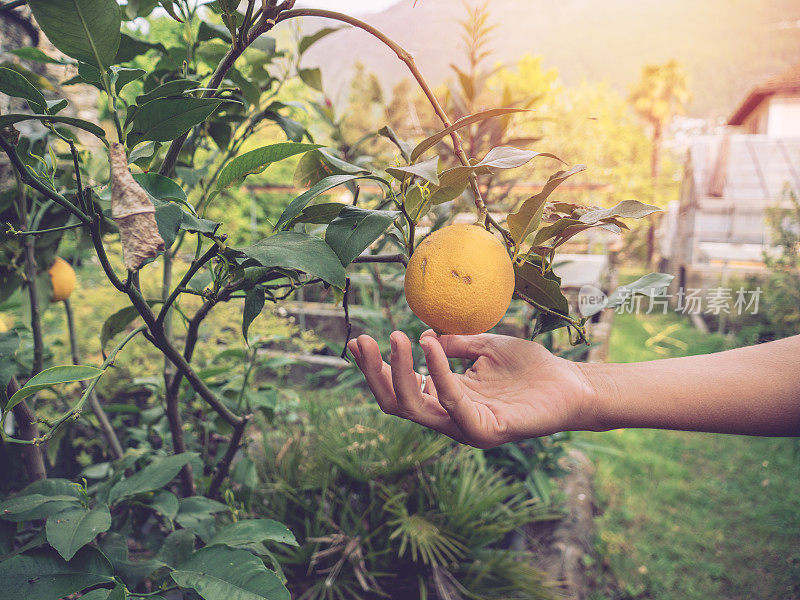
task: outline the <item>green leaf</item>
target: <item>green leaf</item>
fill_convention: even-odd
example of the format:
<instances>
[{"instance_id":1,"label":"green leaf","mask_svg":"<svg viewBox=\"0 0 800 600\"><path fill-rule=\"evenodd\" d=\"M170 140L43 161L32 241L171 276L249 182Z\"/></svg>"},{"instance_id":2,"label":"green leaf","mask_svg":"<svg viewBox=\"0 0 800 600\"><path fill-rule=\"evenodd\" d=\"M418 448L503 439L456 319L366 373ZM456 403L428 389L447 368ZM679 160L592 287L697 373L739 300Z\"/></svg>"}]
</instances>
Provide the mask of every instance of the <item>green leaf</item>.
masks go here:
<instances>
[{"instance_id":1,"label":"green leaf","mask_svg":"<svg viewBox=\"0 0 800 600\"><path fill-rule=\"evenodd\" d=\"M224 189L242 181L247 175L264 171L269 165L295 155L303 153L321 147L320 145L294 142L283 142L262 147L248 152L233 159L222 169L216 183L217 190Z\"/></svg>"},{"instance_id":2,"label":"green leaf","mask_svg":"<svg viewBox=\"0 0 800 600\"><path fill-rule=\"evenodd\" d=\"M411 175L418 176L436 186L440 185L438 171L439 157L437 156L428 160L405 167L389 167L384 170L398 180L403 181Z\"/></svg>"},{"instance_id":3,"label":"green leaf","mask_svg":"<svg viewBox=\"0 0 800 600\"><path fill-rule=\"evenodd\" d=\"M25 121L34 120L38 120L45 124L59 123L73 126L86 131L94 135L105 142L105 131L99 126L84 120L72 117L68 117L44 114L25 114L14 113L0 116L0 128L4 128L10 125Z\"/></svg>"},{"instance_id":4,"label":"green leaf","mask_svg":"<svg viewBox=\"0 0 800 600\"><path fill-rule=\"evenodd\" d=\"M524 150L506 146L492 148L483 159L472 167L479 173L491 172L493 170L505 170L515 168L522 166L534 158L540 156L551 158L560 161L558 157L549 153L542 153L534 151Z\"/></svg>"},{"instance_id":5,"label":"green leaf","mask_svg":"<svg viewBox=\"0 0 800 600\"><path fill-rule=\"evenodd\" d=\"M305 36L301 39L298 45L298 54L301 55L315 43L330 34L342 29L342 27L329 27L323 28L311 35Z\"/></svg>"},{"instance_id":6,"label":"green leaf","mask_svg":"<svg viewBox=\"0 0 800 600\"><path fill-rule=\"evenodd\" d=\"M82 595L80 600L126 600L125 587L118 583L113 589L101 588L96 589ZM147 600L153 600L159 597L147 595Z\"/></svg>"},{"instance_id":7,"label":"green leaf","mask_svg":"<svg viewBox=\"0 0 800 600\"><path fill-rule=\"evenodd\" d=\"M157 554L157 559L172 567L176 567L187 559L194 549L195 539L195 534L187 529L179 529L171 533L167 536Z\"/></svg>"},{"instance_id":8,"label":"green leaf","mask_svg":"<svg viewBox=\"0 0 800 600\"><path fill-rule=\"evenodd\" d=\"M242 333L244 339L246 343L249 327L254 319L261 313L265 303L265 293L263 288L259 286L256 286L246 291L243 310Z\"/></svg>"},{"instance_id":9,"label":"green leaf","mask_svg":"<svg viewBox=\"0 0 800 600\"><path fill-rule=\"evenodd\" d=\"M379 177L370 175L332 175L321 180L311 188L293 200L287 207L281 215L275 227L275 230L283 229L287 224L298 216L310 201L331 189L340 185L359 179L371 179L381 182L385 184L385 180Z\"/></svg>"},{"instance_id":10,"label":"green leaf","mask_svg":"<svg viewBox=\"0 0 800 600\"><path fill-rule=\"evenodd\" d=\"M352 206L346 205L341 210L337 216L326 229L325 240L337 255L344 266L348 265L385 232L392 223L401 213L397 211L375 210L368 210Z\"/></svg>"},{"instance_id":11,"label":"green leaf","mask_svg":"<svg viewBox=\"0 0 800 600\"><path fill-rule=\"evenodd\" d=\"M559 171L552 175L539 193L525 200L517 212L508 215L507 221L508 227L513 239L518 244L522 243L528 235L534 231L540 224L543 211L547 199L554 190L569 177L586 169L586 165L577 165L567 171Z\"/></svg>"},{"instance_id":12,"label":"green leaf","mask_svg":"<svg viewBox=\"0 0 800 600\"><path fill-rule=\"evenodd\" d=\"M16 370L15 355L20 343L19 333L14 329L0 333L0 405L4 406L7 398L6 393L7 386L12 377L16 374Z\"/></svg>"},{"instance_id":13,"label":"green leaf","mask_svg":"<svg viewBox=\"0 0 800 600\"><path fill-rule=\"evenodd\" d=\"M171 577L180 587L193 589L206 600L290 600L290 594L275 573L265 567L262 561L246 550L229 548L224 546L210 546L195 552L178 570L171 573Z\"/></svg>"},{"instance_id":14,"label":"green leaf","mask_svg":"<svg viewBox=\"0 0 800 600\"><path fill-rule=\"evenodd\" d=\"M569 303L560 288L560 279L550 270L544 276L539 265L526 261L522 265L514 264L515 278L515 292L524 299L531 300L538 304L565 316L569 316Z\"/></svg>"},{"instance_id":15,"label":"green leaf","mask_svg":"<svg viewBox=\"0 0 800 600\"><path fill-rule=\"evenodd\" d=\"M323 224L328 224L339 214L346 205L338 202L331 202L312 205L305 208L297 217L287 224L287 229L292 227L296 224L300 223Z\"/></svg>"},{"instance_id":16,"label":"green leaf","mask_svg":"<svg viewBox=\"0 0 800 600\"><path fill-rule=\"evenodd\" d=\"M123 87L132 82L139 79L148 73L145 70L137 68L112 67L111 69L116 78L114 84L117 95Z\"/></svg>"},{"instance_id":17,"label":"green leaf","mask_svg":"<svg viewBox=\"0 0 800 600\"><path fill-rule=\"evenodd\" d=\"M207 98L182 97L178 98L159 98L146 103L139 110L133 120L132 128L129 134L129 146L132 147L141 142L149 140L160 141L169 141L174 140L188 131L194 126L206 120L221 104L223 100Z\"/></svg>"},{"instance_id":18,"label":"green leaf","mask_svg":"<svg viewBox=\"0 0 800 600\"><path fill-rule=\"evenodd\" d=\"M141 106L155 99L171 96L182 96L185 91L198 87L197 81L185 79L176 79L167 82L157 87L150 91L136 97L136 103Z\"/></svg>"},{"instance_id":19,"label":"green leaf","mask_svg":"<svg viewBox=\"0 0 800 600\"><path fill-rule=\"evenodd\" d=\"M68 56L91 64L103 70L107 69L113 62L120 44L120 29L121 25L120 10L115 0L28 0L28 4L38 24L53 45Z\"/></svg>"},{"instance_id":20,"label":"green leaf","mask_svg":"<svg viewBox=\"0 0 800 600\"><path fill-rule=\"evenodd\" d=\"M53 552L36 552L19 555L0 563L0 587L3 591L3 600L57 600L79 592L89 587L114 581L112 567L102 553L91 546L80 550L72 560L67 562Z\"/></svg>"},{"instance_id":21,"label":"green leaf","mask_svg":"<svg viewBox=\"0 0 800 600\"><path fill-rule=\"evenodd\" d=\"M116 483L109 492L108 502L113 503L120 499L133 495L162 488L175 478L183 466L198 456L197 453L187 452L163 458L157 459L133 475Z\"/></svg>"},{"instance_id":22,"label":"green leaf","mask_svg":"<svg viewBox=\"0 0 800 600\"><path fill-rule=\"evenodd\" d=\"M650 273L633 282L618 288L612 293L609 296L606 303L597 307L597 310L589 314L583 314L588 317L604 308L614 308L622 304L631 296L637 294L645 295L651 297L661 294L664 290L674 279L673 275L662 273Z\"/></svg>"},{"instance_id":23,"label":"green leaf","mask_svg":"<svg viewBox=\"0 0 800 600\"><path fill-rule=\"evenodd\" d=\"M174 520L178 514L179 506L179 502L177 496L170 491L161 489L163 490L157 490L149 501L149 505L153 510L169 519Z\"/></svg>"},{"instance_id":24,"label":"green leaf","mask_svg":"<svg viewBox=\"0 0 800 600\"><path fill-rule=\"evenodd\" d=\"M119 310L108 317L102 326L100 336L101 350L104 350L107 343L114 337L125 330L136 318L140 316L138 312L134 306L128 306ZM161 302L161 300L148 300L147 302L150 307Z\"/></svg>"},{"instance_id":25,"label":"green leaf","mask_svg":"<svg viewBox=\"0 0 800 600\"><path fill-rule=\"evenodd\" d=\"M299 159L294 175L294 183L299 187L311 187L326 177L333 175L358 174L368 174L369 171L360 166L349 163L333 155L326 150L318 149L306 153Z\"/></svg>"},{"instance_id":26,"label":"green leaf","mask_svg":"<svg viewBox=\"0 0 800 600\"><path fill-rule=\"evenodd\" d=\"M48 64L70 64L71 61L69 61L62 59L55 59L49 56L40 49L33 47L24 47L15 49L7 50L7 52L16 56L22 59L37 62Z\"/></svg>"},{"instance_id":27,"label":"green leaf","mask_svg":"<svg viewBox=\"0 0 800 600\"><path fill-rule=\"evenodd\" d=\"M182 527L195 533L206 543L214 534L215 526L213 514L229 510L225 504L200 496L195 496L179 500L180 508L176 521Z\"/></svg>"},{"instance_id":28,"label":"green leaf","mask_svg":"<svg viewBox=\"0 0 800 600\"><path fill-rule=\"evenodd\" d=\"M47 541L67 561L71 560L78 550L90 542L98 535L108 530L111 525L111 518L108 506L101 504L90 511L82 507L67 510L48 517L46 524Z\"/></svg>"},{"instance_id":29,"label":"green leaf","mask_svg":"<svg viewBox=\"0 0 800 600\"><path fill-rule=\"evenodd\" d=\"M661 209L655 206L646 204L635 200L626 200L609 209L599 209L590 211L582 215L579 219L582 223L589 224L595 223L603 219L616 218L642 218L655 212L659 212Z\"/></svg>"},{"instance_id":30,"label":"green leaf","mask_svg":"<svg viewBox=\"0 0 800 600\"><path fill-rule=\"evenodd\" d=\"M378 135L385 137L391 141L400 151L403 158L407 163L411 163L411 154L412 150L410 144L402 139L388 126L385 126L378 130Z\"/></svg>"},{"instance_id":31,"label":"green leaf","mask_svg":"<svg viewBox=\"0 0 800 600\"><path fill-rule=\"evenodd\" d=\"M284 525L272 519L247 519L225 526L211 538L208 545L221 545L236 546L268 541L274 541L294 546L298 546L296 539L289 529Z\"/></svg>"},{"instance_id":32,"label":"green leaf","mask_svg":"<svg viewBox=\"0 0 800 600\"><path fill-rule=\"evenodd\" d=\"M18 496L37 494L48 496L60 496L62 495L71 496L79 501L83 497L80 484L74 483L67 479L59 478L49 478L36 481L28 485L19 492Z\"/></svg>"},{"instance_id":33,"label":"green leaf","mask_svg":"<svg viewBox=\"0 0 800 600\"><path fill-rule=\"evenodd\" d=\"M453 200L463 194L469 184L471 174L473 170L463 167L456 167L443 171L439 176L439 182L437 187L431 189L430 205L436 205Z\"/></svg>"},{"instance_id":34,"label":"green leaf","mask_svg":"<svg viewBox=\"0 0 800 600\"><path fill-rule=\"evenodd\" d=\"M155 172L148 172L146 173L137 173L133 174L134 180L147 192L151 199L164 200L170 200L174 199L179 201L183 204L189 206L186 193L180 185L171 179L165 176Z\"/></svg>"},{"instance_id":35,"label":"green leaf","mask_svg":"<svg viewBox=\"0 0 800 600\"><path fill-rule=\"evenodd\" d=\"M458 120L449 127L427 138L421 142L415 147L410 156L411 162L415 162L423 153L434 146L440 141L452 133L457 131L462 128L494 117L521 112L528 112L527 109L502 108L484 111L464 117Z\"/></svg>"},{"instance_id":36,"label":"green leaf","mask_svg":"<svg viewBox=\"0 0 800 600\"><path fill-rule=\"evenodd\" d=\"M322 74L319 68L309 68L305 69L299 69L297 73L301 80L310 87L318 91L322 92L323 90Z\"/></svg>"},{"instance_id":37,"label":"green leaf","mask_svg":"<svg viewBox=\"0 0 800 600\"><path fill-rule=\"evenodd\" d=\"M273 268L296 269L321 279L343 290L345 283L345 270L337 256L328 244L318 237L295 232L279 232L240 251L244 254L259 263L261 266Z\"/></svg>"},{"instance_id":38,"label":"green leaf","mask_svg":"<svg viewBox=\"0 0 800 600\"><path fill-rule=\"evenodd\" d=\"M9 96L25 99L29 104L32 110L39 113L47 113L47 103L41 92L27 79L15 70L9 69L4 67L0 67L0 92Z\"/></svg>"},{"instance_id":39,"label":"green leaf","mask_svg":"<svg viewBox=\"0 0 800 600\"><path fill-rule=\"evenodd\" d=\"M114 60L114 64L129 62L138 56L144 55L149 50L153 49L161 51L163 53L167 52L166 48L161 44L156 44L137 39L123 33L121 36L119 49Z\"/></svg>"},{"instance_id":40,"label":"green leaf","mask_svg":"<svg viewBox=\"0 0 800 600\"><path fill-rule=\"evenodd\" d=\"M69 508L81 507L77 498L65 494L59 495L46 495L33 493L24 495L19 494L2 502L0 506L0 515L4 519L16 522L35 519L44 518Z\"/></svg>"},{"instance_id":41,"label":"green leaf","mask_svg":"<svg viewBox=\"0 0 800 600\"><path fill-rule=\"evenodd\" d=\"M569 228L581 224L580 220L569 218L561 218L550 225L542 227L537 231L532 245L537 246L542 244L546 241L559 235Z\"/></svg>"},{"instance_id":42,"label":"green leaf","mask_svg":"<svg viewBox=\"0 0 800 600\"><path fill-rule=\"evenodd\" d=\"M229 44L232 40L231 33L227 28L204 21L201 21L198 32L198 41L208 41L214 39L219 39Z\"/></svg>"},{"instance_id":43,"label":"green leaf","mask_svg":"<svg viewBox=\"0 0 800 600\"><path fill-rule=\"evenodd\" d=\"M42 390L56 385L93 379L102 375L103 371L93 366L74 365L52 367L41 372L33 377L19 390L10 398L4 412L4 416L15 406L27 398Z\"/></svg>"}]
</instances>

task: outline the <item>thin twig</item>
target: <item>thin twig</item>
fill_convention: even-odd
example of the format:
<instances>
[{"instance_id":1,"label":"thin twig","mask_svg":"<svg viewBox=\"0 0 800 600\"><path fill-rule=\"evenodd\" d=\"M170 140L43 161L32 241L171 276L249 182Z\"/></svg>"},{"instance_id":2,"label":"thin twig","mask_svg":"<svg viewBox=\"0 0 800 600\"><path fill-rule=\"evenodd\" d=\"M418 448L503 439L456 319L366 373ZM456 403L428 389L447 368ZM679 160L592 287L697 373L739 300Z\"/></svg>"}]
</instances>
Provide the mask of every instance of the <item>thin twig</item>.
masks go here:
<instances>
[{"instance_id":1,"label":"thin twig","mask_svg":"<svg viewBox=\"0 0 800 600\"><path fill-rule=\"evenodd\" d=\"M115 431L101 405L96 395L93 390L89 395L89 405L97 418L101 429L106 437L110 445L111 452L115 459L121 458L124 452ZM78 365L82 363L78 346L73 313L69 299L63 301L66 315L71 353L73 364ZM85 391L88 386L84 381L80 382L81 388Z\"/></svg>"},{"instance_id":2,"label":"thin twig","mask_svg":"<svg viewBox=\"0 0 800 600\"><path fill-rule=\"evenodd\" d=\"M218 494L221 486L228 474L233 460L240 447L245 430L250 418L249 416L245 416L234 428L228 448L225 454L217 466L208 490L208 497L215 498Z\"/></svg>"},{"instance_id":3,"label":"thin twig","mask_svg":"<svg viewBox=\"0 0 800 600\"><path fill-rule=\"evenodd\" d=\"M373 263L396 263L404 265L402 266L407 266L408 260L404 254L391 254L387 255L362 255L355 258L352 262L356 264Z\"/></svg>"}]
</instances>

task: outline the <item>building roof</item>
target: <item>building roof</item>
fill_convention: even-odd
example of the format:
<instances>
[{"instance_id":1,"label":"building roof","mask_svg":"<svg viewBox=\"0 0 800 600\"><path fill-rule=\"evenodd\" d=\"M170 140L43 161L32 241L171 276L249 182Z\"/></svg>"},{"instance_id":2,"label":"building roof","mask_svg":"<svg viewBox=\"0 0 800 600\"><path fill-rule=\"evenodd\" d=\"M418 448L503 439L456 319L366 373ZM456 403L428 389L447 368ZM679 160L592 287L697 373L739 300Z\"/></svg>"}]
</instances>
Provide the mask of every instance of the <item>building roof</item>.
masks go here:
<instances>
[{"instance_id":1,"label":"building roof","mask_svg":"<svg viewBox=\"0 0 800 600\"><path fill-rule=\"evenodd\" d=\"M768 203L780 200L788 187L800 196L800 138L770 138L765 135L732 134L701 136L694 138L690 145L688 156L696 198L715 197L731 201L762 202Z\"/></svg>"},{"instance_id":2,"label":"building roof","mask_svg":"<svg viewBox=\"0 0 800 600\"><path fill-rule=\"evenodd\" d=\"M788 69L756 86L752 89L742 102L728 121L728 125L735 126L741 125L746 119L764 99L777 93L800 93L800 61Z\"/></svg>"}]
</instances>

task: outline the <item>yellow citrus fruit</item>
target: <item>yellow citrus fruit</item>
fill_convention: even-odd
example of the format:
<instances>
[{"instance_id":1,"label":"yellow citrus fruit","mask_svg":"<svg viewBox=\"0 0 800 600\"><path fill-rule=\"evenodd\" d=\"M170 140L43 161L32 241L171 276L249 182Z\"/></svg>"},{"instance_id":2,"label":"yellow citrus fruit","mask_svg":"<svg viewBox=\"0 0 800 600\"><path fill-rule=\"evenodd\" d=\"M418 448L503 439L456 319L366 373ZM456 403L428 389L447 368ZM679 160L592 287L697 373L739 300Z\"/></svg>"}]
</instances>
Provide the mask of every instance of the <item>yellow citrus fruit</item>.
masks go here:
<instances>
[{"instance_id":1,"label":"yellow citrus fruit","mask_svg":"<svg viewBox=\"0 0 800 600\"><path fill-rule=\"evenodd\" d=\"M476 225L457 224L445 227L431 234L420 243L409 261L405 276L405 294L409 307L425 323L440 334L478 334L490 329L500 321L509 306L514 291L515 281L513 266L504 244L484 228Z\"/></svg>"},{"instance_id":2,"label":"yellow citrus fruit","mask_svg":"<svg viewBox=\"0 0 800 600\"><path fill-rule=\"evenodd\" d=\"M56 257L53 264L48 271L52 283L53 293L51 301L56 302L68 299L75 287L76 283L76 276L74 271L70 264L60 257Z\"/></svg>"}]
</instances>

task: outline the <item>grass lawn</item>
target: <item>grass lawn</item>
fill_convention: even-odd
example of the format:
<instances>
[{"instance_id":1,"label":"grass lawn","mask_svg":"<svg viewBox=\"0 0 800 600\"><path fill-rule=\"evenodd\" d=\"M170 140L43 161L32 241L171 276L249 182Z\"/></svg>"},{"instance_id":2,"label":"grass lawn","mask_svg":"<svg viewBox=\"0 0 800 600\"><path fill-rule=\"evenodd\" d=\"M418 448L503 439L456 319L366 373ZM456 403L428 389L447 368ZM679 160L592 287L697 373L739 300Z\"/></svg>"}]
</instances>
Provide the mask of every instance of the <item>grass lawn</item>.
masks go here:
<instances>
[{"instance_id":1,"label":"grass lawn","mask_svg":"<svg viewBox=\"0 0 800 600\"><path fill-rule=\"evenodd\" d=\"M646 598L656 600L715 600L719 599L776 600L800 599L800 440L629 429L598 434L582 434L582 438L610 449L613 453L593 453L597 467L596 490L602 514L597 520L596 545L600 576L591 600ZM717 351L730 345L723 337L699 333L681 315L615 315L608 361L626 362ZM670 340L648 347L647 340L671 326Z\"/></svg>"}]
</instances>

